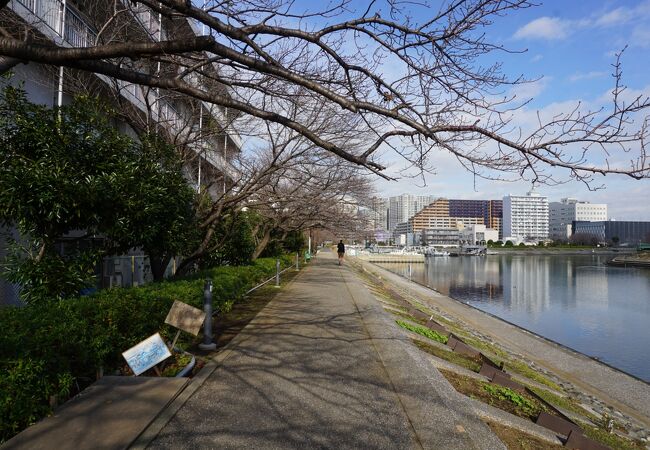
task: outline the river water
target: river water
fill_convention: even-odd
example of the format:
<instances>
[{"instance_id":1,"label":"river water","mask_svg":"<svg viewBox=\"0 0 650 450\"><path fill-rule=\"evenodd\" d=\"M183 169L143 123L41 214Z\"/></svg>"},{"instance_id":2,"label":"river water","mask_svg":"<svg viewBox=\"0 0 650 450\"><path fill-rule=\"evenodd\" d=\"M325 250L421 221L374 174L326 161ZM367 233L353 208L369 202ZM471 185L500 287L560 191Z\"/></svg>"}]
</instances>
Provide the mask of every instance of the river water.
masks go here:
<instances>
[{"instance_id":1,"label":"river water","mask_svg":"<svg viewBox=\"0 0 650 450\"><path fill-rule=\"evenodd\" d=\"M598 359L646 381L650 381L650 270L608 267L604 264L611 257L600 255L506 255L427 258L426 264L412 264L412 279L445 294L580 352ZM408 264L380 264L389 270L407 276Z\"/></svg>"}]
</instances>

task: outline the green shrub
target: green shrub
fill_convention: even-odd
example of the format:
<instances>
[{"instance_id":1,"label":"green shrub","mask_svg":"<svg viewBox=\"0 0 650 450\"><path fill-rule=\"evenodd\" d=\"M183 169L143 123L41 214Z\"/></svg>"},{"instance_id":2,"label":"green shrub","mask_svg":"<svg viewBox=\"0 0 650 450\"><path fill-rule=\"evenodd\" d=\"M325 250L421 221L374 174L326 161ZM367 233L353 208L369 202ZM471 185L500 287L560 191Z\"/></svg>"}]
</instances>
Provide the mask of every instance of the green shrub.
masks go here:
<instances>
[{"instance_id":1,"label":"green shrub","mask_svg":"<svg viewBox=\"0 0 650 450\"><path fill-rule=\"evenodd\" d=\"M164 320L174 299L202 308L204 279L213 279L213 308L219 314L229 311L233 304L254 284L262 279L271 277L275 272L275 259L259 259L253 265L236 267L226 266L208 269L181 280L160 282L133 288L118 288L100 291L94 295L19 307L0 308L0 430L0 443L51 412L50 397L55 396L64 401L75 381L84 386L95 380L97 371L101 368L107 373L112 373L124 363L120 353L157 331L170 340L176 330L164 325ZM194 338L184 333L179 341L180 346L188 346ZM291 263L290 258L283 257L283 267Z\"/></svg>"},{"instance_id":2,"label":"green shrub","mask_svg":"<svg viewBox=\"0 0 650 450\"><path fill-rule=\"evenodd\" d=\"M396 323L403 328L421 335L441 343L446 344L448 340L447 337L440 334L435 331L425 327L408 323L397 319Z\"/></svg>"},{"instance_id":3,"label":"green shrub","mask_svg":"<svg viewBox=\"0 0 650 450\"><path fill-rule=\"evenodd\" d=\"M536 412L536 406L527 399L511 389L506 387L484 384L483 389L499 400L506 400L512 403L526 414L531 415Z\"/></svg>"}]
</instances>

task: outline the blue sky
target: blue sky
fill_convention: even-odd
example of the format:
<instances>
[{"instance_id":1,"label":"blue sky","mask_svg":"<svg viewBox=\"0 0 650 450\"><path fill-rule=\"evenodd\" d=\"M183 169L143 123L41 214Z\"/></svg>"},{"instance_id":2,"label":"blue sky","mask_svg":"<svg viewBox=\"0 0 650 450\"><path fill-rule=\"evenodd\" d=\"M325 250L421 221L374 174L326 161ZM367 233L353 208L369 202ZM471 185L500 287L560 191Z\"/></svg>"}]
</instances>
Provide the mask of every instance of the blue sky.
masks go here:
<instances>
[{"instance_id":1,"label":"blue sky","mask_svg":"<svg viewBox=\"0 0 650 450\"><path fill-rule=\"evenodd\" d=\"M528 112L555 110L559 107L568 107L580 101L593 105L602 105L613 85L611 64L615 61L614 53L628 45L623 57L623 81L630 93L650 93L650 1L564 1L554 0L544 2L539 6L514 12L505 17L497 18L492 26L485 29L488 40L502 44L511 49L527 51L521 54L498 53L496 58L503 63L504 72L512 76L522 74L529 78L542 77L539 81L520 87L517 93L535 99L527 108ZM407 192L454 198L498 198L509 193L522 193L530 190L530 184L525 182L499 182L476 179L448 156L440 155L434 160L438 173L426 177L426 187L422 187L422 179L403 178L396 182L378 181L376 185L379 194L386 196ZM610 217L619 220L650 220L650 180L640 180L611 176L596 178L594 185L605 184L605 189L591 192L581 183L575 182L552 187L540 186L537 191L548 196L551 201L570 196L593 202L603 202L609 205ZM383 161L389 165L388 173L392 175L405 165L397 158L386 156Z\"/></svg>"}]
</instances>

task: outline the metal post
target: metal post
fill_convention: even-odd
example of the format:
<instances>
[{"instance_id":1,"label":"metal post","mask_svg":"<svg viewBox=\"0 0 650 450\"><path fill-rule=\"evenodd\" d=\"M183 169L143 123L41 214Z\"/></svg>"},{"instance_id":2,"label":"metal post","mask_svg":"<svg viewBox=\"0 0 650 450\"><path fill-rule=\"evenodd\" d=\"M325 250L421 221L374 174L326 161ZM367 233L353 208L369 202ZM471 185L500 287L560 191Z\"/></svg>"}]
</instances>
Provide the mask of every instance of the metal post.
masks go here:
<instances>
[{"instance_id":1,"label":"metal post","mask_svg":"<svg viewBox=\"0 0 650 450\"><path fill-rule=\"evenodd\" d=\"M409 263L408 268L409 281L411 281L412 273L412 267L411 263Z\"/></svg>"},{"instance_id":2,"label":"metal post","mask_svg":"<svg viewBox=\"0 0 650 450\"><path fill-rule=\"evenodd\" d=\"M299 252L296 252L296 271L299 271Z\"/></svg>"},{"instance_id":3,"label":"metal post","mask_svg":"<svg viewBox=\"0 0 650 450\"><path fill-rule=\"evenodd\" d=\"M280 287L280 260L278 259L276 259L276 282L275 287Z\"/></svg>"},{"instance_id":4,"label":"metal post","mask_svg":"<svg viewBox=\"0 0 650 450\"><path fill-rule=\"evenodd\" d=\"M199 348L203 350L212 350L216 349L216 344L212 342L213 337L212 326L212 280L207 279L204 286L204 311L206 314L205 320L203 325L204 335L203 343L199 344Z\"/></svg>"}]
</instances>

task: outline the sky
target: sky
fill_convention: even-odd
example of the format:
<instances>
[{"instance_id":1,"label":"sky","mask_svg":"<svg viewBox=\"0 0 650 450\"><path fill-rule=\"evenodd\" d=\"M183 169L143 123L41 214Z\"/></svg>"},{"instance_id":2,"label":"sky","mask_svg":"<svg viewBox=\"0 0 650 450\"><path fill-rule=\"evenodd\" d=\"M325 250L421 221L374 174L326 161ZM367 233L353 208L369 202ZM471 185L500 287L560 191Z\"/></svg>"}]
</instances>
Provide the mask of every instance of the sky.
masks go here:
<instances>
[{"instance_id":1,"label":"sky","mask_svg":"<svg viewBox=\"0 0 650 450\"><path fill-rule=\"evenodd\" d=\"M488 40L502 44L511 49L526 51L518 54L498 53L498 60L502 62L504 73L515 77L521 74L538 81L518 87L517 96L534 98L519 114L534 114L565 109L580 102L589 105L607 105L607 95L613 87L612 66L615 61L615 53L627 46L622 59L623 80L629 94L650 92L650 1L615 1L603 0L573 1L549 0L531 8L512 12L506 17L497 18L494 24L484 30ZM440 154L433 159L436 170L435 174L426 175L424 186L422 178L403 177L397 181L378 180L375 185L379 196L389 196L407 193L454 198L479 199L497 199L510 193L521 194L531 190L530 182L499 182L475 178L448 155ZM538 186L535 191L549 197L549 201L557 201L567 196L594 203L607 203L610 218L618 220L650 220L650 180L637 181L628 177L608 175L596 178L593 186L605 185L605 188L592 192L582 182L572 182L556 186ZM388 166L386 174L397 176L406 163L393 155L385 155L382 162Z\"/></svg>"}]
</instances>

